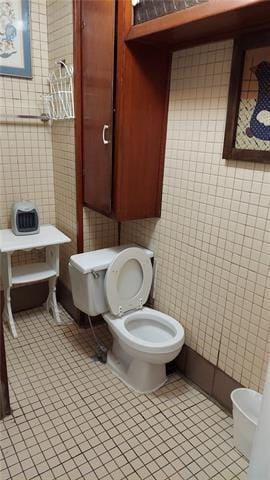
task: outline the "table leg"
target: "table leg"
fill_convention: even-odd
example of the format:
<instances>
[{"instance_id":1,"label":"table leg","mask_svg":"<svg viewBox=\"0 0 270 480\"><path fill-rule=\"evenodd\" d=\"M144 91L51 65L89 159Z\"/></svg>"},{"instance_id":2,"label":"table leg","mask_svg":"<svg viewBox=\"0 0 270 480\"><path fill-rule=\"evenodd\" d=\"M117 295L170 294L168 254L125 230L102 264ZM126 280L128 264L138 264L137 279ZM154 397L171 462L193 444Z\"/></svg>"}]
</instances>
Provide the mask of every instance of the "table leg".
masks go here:
<instances>
[{"instance_id":1,"label":"table leg","mask_svg":"<svg viewBox=\"0 0 270 480\"><path fill-rule=\"evenodd\" d=\"M53 318L58 324L62 324L61 320L58 307L56 296L56 285L57 277L53 277L49 279L49 294L47 299L46 304L47 311L51 314Z\"/></svg>"},{"instance_id":2,"label":"table leg","mask_svg":"<svg viewBox=\"0 0 270 480\"><path fill-rule=\"evenodd\" d=\"M14 338L17 338L17 332L16 330L14 318L12 312L11 306L10 287L4 289L4 304L3 315L3 319L9 326L11 332Z\"/></svg>"}]
</instances>

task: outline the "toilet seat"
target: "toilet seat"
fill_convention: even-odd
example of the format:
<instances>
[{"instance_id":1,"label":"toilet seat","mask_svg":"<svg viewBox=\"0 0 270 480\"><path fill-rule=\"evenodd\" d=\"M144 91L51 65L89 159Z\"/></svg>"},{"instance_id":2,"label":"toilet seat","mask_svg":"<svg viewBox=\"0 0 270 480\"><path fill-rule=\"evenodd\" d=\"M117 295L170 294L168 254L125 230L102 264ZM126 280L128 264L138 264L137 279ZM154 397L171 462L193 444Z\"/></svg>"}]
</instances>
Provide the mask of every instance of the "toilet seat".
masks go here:
<instances>
[{"instance_id":1,"label":"toilet seat","mask_svg":"<svg viewBox=\"0 0 270 480\"><path fill-rule=\"evenodd\" d=\"M151 287L153 274L151 261L145 254L143 250L137 247L131 247L120 252L112 262L106 272L104 283L107 301L111 312L116 316L120 317L127 311L141 309L147 300Z\"/></svg>"},{"instance_id":2,"label":"toilet seat","mask_svg":"<svg viewBox=\"0 0 270 480\"><path fill-rule=\"evenodd\" d=\"M184 330L181 324L171 317L159 311L145 307L141 310L127 313L121 317L115 318L112 314L108 313L104 314L103 316L109 326L122 341L131 348L133 348L141 352L151 355L168 353L182 347L184 343ZM157 328L164 329L168 330L166 331L163 339L148 338L143 335L134 335L134 331L131 327L133 322L137 322L138 329L145 326L149 321L156 325ZM165 335L169 331L169 335Z\"/></svg>"}]
</instances>

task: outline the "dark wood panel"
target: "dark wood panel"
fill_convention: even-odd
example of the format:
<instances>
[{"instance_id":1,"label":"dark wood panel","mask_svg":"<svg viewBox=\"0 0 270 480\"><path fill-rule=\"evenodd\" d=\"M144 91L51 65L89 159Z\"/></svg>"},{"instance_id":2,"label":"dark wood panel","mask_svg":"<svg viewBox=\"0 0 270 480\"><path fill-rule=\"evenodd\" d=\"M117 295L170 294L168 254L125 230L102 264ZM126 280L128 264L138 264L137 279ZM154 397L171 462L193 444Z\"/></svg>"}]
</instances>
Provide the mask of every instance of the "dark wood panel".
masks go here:
<instances>
[{"instance_id":1,"label":"dark wood panel","mask_svg":"<svg viewBox=\"0 0 270 480\"><path fill-rule=\"evenodd\" d=\"M6 359L4 339L4 332L2 320L2 308L0 311L0 419L4 418L7 415L11 413L9 396L8 381L7 370ZM4 294L0 292L1 302L2 304L2 295Z\"/></svg>"},{"instance_id":2,"label":"dark wood panel","mask_svg":"<svg viewBox=\"0 0 270 480\"><path fill-rule=\"evenodd\" d=\"M73 46L74 68L74 91L75 113L75 153L76 175L76 205L77 227L77 252L79 253L83 252L83 175L82 141L82 63L81 50L82 52L81 43L81 0L73 0Z\"/></svg>"},{"instance_id":3,"label":"dark wood panel","mask_svg":"<svg viewBox=\"0 0 270 480\"><path fill-rule=\"evenodd\" d=\"M244 59L243 50L239 48L234 48L233 52L232 61L232 65L230 79L230 85L228 99L227 114L225 132L224 146L223 151L223 158L227 159L232 158L231 155L232 145L234 144L236 131L236 117L238 112L241 90L241 73L243 69L243 65Z\"/></svg>"},{"instance_id":4,"label":"dark wood panel","mask_svg":"<svg viewBox=\"0 0 270 480\"><path fill-rule=\"evenodd\" d=\"M110 214L111 210L112 166L113 107L114 50L115 0L83 0L81 6L82 34L81 38L82 66L82 104L83 126L82 131L83 153L84 193L84 202L89 207L106 214ZM104 144L103 137L108 143Z\"/></svg>"},{"instance_id":5,"label":"dark wood panel","mask_svg":"<svg viewBox=\"0 0 270 480\"><path fill-rule=\"evenodd\" d=\"M115 160L113 208L119 221L150 217L156 217L160 215L162 185L167 119L171 56L170 52L160 49L142 46L126 47L125 38L132 19L132 8L130 2L119 1L118 6L118 27L116 111Z\"/></svg>"},{"instance_id":6,"label":"dark wood panel","mask_svg":"<svg viewBox=\"0 0 270 480\"><path fill-rule=\"evenodd\" d=\"M210 0L206 3L178 12L172 13L162 17L137 25L132 26L126 38L127 42L142 42L153 44L165 45L172 49L176 49L197 44L220 39L233 37L249 30L255 29L270 25L270 4L269 0Z\"/></svg>"}]
</instances>

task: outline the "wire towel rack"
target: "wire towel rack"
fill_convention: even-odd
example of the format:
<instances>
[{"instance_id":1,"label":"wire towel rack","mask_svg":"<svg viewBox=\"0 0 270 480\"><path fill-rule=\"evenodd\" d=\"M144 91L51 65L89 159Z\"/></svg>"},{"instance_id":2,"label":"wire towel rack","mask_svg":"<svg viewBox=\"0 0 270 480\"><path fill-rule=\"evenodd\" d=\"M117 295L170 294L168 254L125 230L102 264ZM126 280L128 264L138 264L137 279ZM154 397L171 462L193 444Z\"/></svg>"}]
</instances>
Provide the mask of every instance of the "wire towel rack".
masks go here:
<instances>
[{"instance_id":1,"label":"wire towel rack","mask_svg":"<svg viewBox=\"0 0 270 480\"><path fill-rule=\"evenodd\" d=\"M6 122L10 122L15 120L19 121L23 119L34 120L39 120L44 123L50 120L58 120L73 119L75 118L74 107L73 76L74 68L73 70L73 65L67 65L64 60L59 60L55 63L59 66L48 75L49 87L49 94L42 94L43 102L43 112L41 115L19 114L0 114L0 121Z\"/></svg>"},{"instance_id":2,"label":"wire towel rack","mask_svg":"<svg viewBox=\"0 0 270 480\"><path fill-rule=\"evenodd\" d=\"M11 121L24 119L31 120L39 120L43 122L48 122L50 119L49 115L45 113L40 114L42 115L38 115L18 114L0 114L0 120L4 122L11 122Z\"/></svg>"},{"instance_id":3,"label":"wire towel rack","mask_svg":"<svg viewBox=\"0 0 270 480\"><path fill-rule=\"evenodd\" d=\"M74 110L73 79L73 65L67 65L64 60L59 60L55 63L59 66L55 70L50 73L48 77L50 89L50 93L44 96L44 108L50 119L54 120L75 119Z\"/></svg>"}]
</instances>

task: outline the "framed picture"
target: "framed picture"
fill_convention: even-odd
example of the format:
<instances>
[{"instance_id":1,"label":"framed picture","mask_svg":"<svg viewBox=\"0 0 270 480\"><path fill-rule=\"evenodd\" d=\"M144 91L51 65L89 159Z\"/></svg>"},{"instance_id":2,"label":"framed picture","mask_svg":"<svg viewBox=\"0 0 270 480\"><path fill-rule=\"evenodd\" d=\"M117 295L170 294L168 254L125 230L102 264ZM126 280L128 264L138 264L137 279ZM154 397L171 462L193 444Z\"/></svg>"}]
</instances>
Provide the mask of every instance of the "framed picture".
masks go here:
<instances>
[{"instance_id":1,"label":"framed picture","mask_svg":"<svg viewBox=\"0 0 270 480\"><path fill-rule=\"evenodd\" d=\"M225 159L241 160L270 163L270 32L258 33L247 35L235 41L233 54L229 93L227 116L225 132L223 155Z\"/></svg>"},{"instance_id":2,"label":"framed picture","mask_svg":"<svg viewBox=\"0 0 270 480\"><path fill-rule=\"evenodd\" d=\"M27 78L32 78L31 55L30 32L29 7L29 0L0 0L0 75L4 75Z\"/></svg>"}]
</instances>

